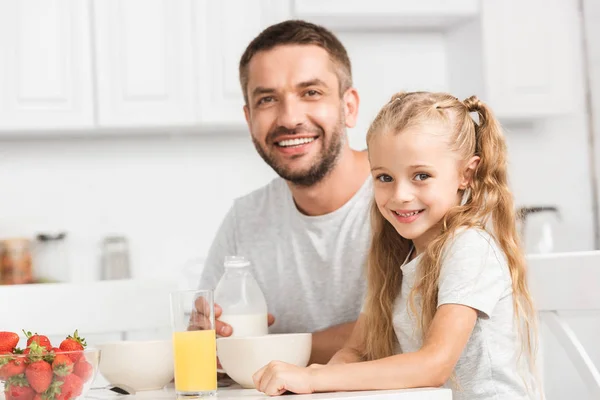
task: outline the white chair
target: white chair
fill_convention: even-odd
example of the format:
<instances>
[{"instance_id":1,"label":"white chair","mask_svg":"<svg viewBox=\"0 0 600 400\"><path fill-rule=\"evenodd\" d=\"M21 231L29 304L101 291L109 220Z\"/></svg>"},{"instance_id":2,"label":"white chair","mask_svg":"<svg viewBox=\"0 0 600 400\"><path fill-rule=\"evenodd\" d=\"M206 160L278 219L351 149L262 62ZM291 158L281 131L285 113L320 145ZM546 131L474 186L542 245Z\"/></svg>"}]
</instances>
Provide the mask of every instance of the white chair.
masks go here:
<instances>
[{"instance_id":1,"label":"white chair","mask_svg":"<svg viewBox=\"0 0 600 400\"><path fill-rule=\"evenodd\" d=\"M121 333L123 340L129 332L162 329L168 329L170 325L170 309L169 292L179 289L175 281L165 279L155 280L120 280L83 283L40 284L0 286L0 329L20 333L24 329L49 336L56 336L70 334L77 328L82 335L113 333Z\"/></svg>"},{"instance_id":2,"label":"white chair","mask_svg":"<svg viewBox=\"0 0 600 400\"><path fill-rule=\"evenodd\" d=\"M539 312L540 320L547 325L567 354L573 365L586 386L595 399L600 399L600 373L573 331L559 314L562 311L600 311L600 251L557 253L542 255L528 255L529 283L534 301Z\"/></svg>"}]
</instances>

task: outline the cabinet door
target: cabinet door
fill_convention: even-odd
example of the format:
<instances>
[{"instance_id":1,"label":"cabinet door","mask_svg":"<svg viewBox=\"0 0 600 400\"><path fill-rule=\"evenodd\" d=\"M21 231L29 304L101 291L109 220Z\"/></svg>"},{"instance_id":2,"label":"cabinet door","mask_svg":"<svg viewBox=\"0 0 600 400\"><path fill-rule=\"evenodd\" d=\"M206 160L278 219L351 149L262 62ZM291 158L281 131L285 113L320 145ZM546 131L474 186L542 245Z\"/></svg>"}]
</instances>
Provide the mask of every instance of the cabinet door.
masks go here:
<instances>
[{"instance_id":1,"label":"cabinet door","mask_svg":"<svg viewBox=\"0 0 600 400\"><path fill-rule=\"evenodd\" d=\"M104 127L161 125L168 126L194 124L195 116L191 21L191 0L94 0L94 18L96 38L96 64L99 124Z\"/></svg>"},{"instance_id":2,"label":"cabinet door","mask_svg":"<svg viewBox=\"0 0 600 400\"><path fill-rule=\"evenodd\" d=\"M243 96L239 81L238 66L241 55L252 39L263 29L272 24L286 19L289 14L289 2L285 0L222 0L218 1L194 0L194 12L196 29L195 42L198 60L198 68L199 118L201 123L230 127L236 129L245 129L245 122L242 108L244 104Z\"/></svg>"},{"instance_id":3,"label":"cabinet door","mask_svg":"<svg viewBox=\"0 0 600 400\"><path fill-rule=\"evenodd\" d=\"M1 0L0 5L0 130L46 130L90 127L94 124L92 99L91 56L89 16L89 3L81 0Z\"/></svg>"},{"instance_id":4,"label":"cabinet door","mask_svg":"<svg viewBox=\"0 0 600 400\"><path fill-rule=\"evenodd\" d=\"M482 2L482 21L483 58L487 95L498 114L513 117L540 117L570 113L577 107L575 87L576 67L575 57L579 54L575 51L579 43L579 33L580 25L577 2L572 0L504 0Z\"/></svg>"}]
</instances>

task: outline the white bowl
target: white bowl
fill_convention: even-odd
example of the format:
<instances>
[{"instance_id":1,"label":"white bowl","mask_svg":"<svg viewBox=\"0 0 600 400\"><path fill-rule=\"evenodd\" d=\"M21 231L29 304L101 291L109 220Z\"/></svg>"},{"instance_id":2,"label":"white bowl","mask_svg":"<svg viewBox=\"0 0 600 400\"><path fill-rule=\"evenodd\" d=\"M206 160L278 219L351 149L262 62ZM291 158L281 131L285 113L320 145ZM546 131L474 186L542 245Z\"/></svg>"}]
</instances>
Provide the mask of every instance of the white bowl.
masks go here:
<instances>
[{"instance_id":1,"label":"white bowl","mask_svg":"<svg viewBox=\"0 0 600 400\"><path fill-rule=\"evenodd\" d=\"M295 333L293 334L274 334L250 337L230 337L217 339L217 354L222 367L229 376L244 388L254 388L252 377L255 372L272 361L281 361L303 367L307 366L310 356L313 336L309 333Z\"/></svg>"},{"instance_id":2,"label":"white bowl","mask_svg":"<svg viewBox=\"0 0 600 400\"><path fill-rule=\"evenodd\" d=\"M162 389L166 385L173 380L174 375L173 354L172 340L161 340L159 341L126 341L106 343L98 346L101 351L99 371L111 385L126 385L137 391Z\"/></svg>"}]
</instances>

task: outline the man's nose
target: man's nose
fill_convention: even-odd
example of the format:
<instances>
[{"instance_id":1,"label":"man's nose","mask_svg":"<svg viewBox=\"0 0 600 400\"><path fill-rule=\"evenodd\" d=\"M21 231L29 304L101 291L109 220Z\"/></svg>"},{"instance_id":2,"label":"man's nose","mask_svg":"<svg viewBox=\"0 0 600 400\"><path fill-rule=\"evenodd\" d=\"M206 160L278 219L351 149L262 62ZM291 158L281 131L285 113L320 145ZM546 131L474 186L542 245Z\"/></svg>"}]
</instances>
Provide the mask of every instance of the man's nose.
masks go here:
<instances>
[{"instance_id":1,"label":"man's nose","mask_svg":"<svg viewBox=\"0 0 600 400\"><path fill-rule=\"evenodd\" d=\"M301 104L292 98L287 98L280 103L279 111L277 120L278 125L286 128L291 130L302 124L304 122L305 114Z\"/></svg>"}]
</instances>

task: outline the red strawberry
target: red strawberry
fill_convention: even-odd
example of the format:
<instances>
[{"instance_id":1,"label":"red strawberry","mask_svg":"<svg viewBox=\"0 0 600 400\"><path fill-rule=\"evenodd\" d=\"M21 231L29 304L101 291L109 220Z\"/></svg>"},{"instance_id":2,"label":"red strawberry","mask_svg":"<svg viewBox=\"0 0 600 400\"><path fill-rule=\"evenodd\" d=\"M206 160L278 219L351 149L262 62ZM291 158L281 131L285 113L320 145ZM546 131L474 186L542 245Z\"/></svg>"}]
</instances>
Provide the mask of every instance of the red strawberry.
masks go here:
<instances>
[{"instance_id":1,"label":"red strawberry","mask_svg":"<svg viewBox=\"0 0 600 400\"><path fill-rule=\"evenodd\" d=\"M93 374L93 367L86 359L82 357L75 365L74 368L73 373L81 378L84 383L89 381Z\"/></svg>"},{"instance_id":2,"label":"red strawberry","mask_svg":"<svg viewBox=\"0 0 600 400\"><path fill-rule=\"evenodd\" d=\"M84 338L78 337L78 332L76 329L73 336L69 336L64 340L60 343L60 349L65 352L76 352L74 353L70 353L69 355L73 361L73 362L77 362L83 354L83 350L87 345Z\"/></svg>"},{"instance_id":3,"label":"red strawberry","mask_svg":"<svg viewBox=\"0 0 600 400\"><path fill-rule=\"evenodd\" d=\"M38 393L42 393L47 390L50 385L52 381L53 375L52 367L49 363L40 360L32 363L27 366L25 373L30 386Z\"/></svg>"},{"instance_id":4,"label":"red strawberry","mask_svg":"<svg viewBox=\"0 0 600 400\"><path fill-rule=\"evenodd\" d=\"M61 387L63 384L63 382L59 380L54 380L51 384L49 388L42 394L41 393L42 400L51 400L56 399L56 398L61 392ZM56 378L59 379L63 379L61 378Z\"/></svg>"},{"instance_id":5,"label":"red strawberry","mask_svg":"<svg viewBox=\"0 0 600 400\"><path fill-rule=\"evenodd\" d=\"M27 381L23 375L19 375L8 379L5 383L5 389L4 389L6 400L33 400L35 395L35 391L28 385Z\"/></svg>"},{"instance_id":6,"label":"red strawberry","mask_svg":"<svg viewBox=\"0 0 600 400\"><path fill-rule=\"evenodd\" d=\"M62 385L60 388L60 394L55 400L68 400L80 396L82 392L83 388L83 381L76 375L72 374L64 377L57 378L64 383Z\"/></svg>"},{"instance_id":7,"label":"red strawberry","mask_svg":"<svg viewBox=\"0 0 600 400\"><path fill-rule=\"evenodd\" d=\"M58 376L64 376L68 375L73 372L74 364L69 356L65 354L57 354L54 358L52 365L53 372Z\"/></svg>"},{"instance_id":8,"label":"red strawberry","mask_svg":"<svg viewBox=\"0 0 600 400\"><path fill-rule=\"evenodd\" d=\"M0 355L0 378L5 380L11 377L25 373L26 363L26 358L21 356L22 357L13 357Z\"/></svg>"},{"instance_id":9,"label":"red strawberry","mask_svg":"<svg viewBox=\"0 0 600 400\"><path fill-rule=\"evenodd\" d=\"M33 400L44 400L42 396L43 395L41 395L37 393L36 393L34 397L33 396Z\"/></svg>"},{"instance_id":10,"label":"red strawberry","mask_svg":"<svg viewBox=\"0 0 600 400\"><path fill-rule=\"evenodd\" d=\"M0 334L0 353L5 352L12 352L17 345L19 341L19 336L15 333L2 331Z\"/></svg>"},{"instance_id":11,"label":"red strawberry","mask_svg":"<svg viewBox=\"0 0 600 400\"><path fill-rule=\"evenodd\" d=\"M23 354L26 355L29 360L33 362L43 360L49 354L46 349L47 348L40 346L36 341L32 342L30 346L23 351Z\"/></svg>"},{"instance_id":12,"label":"red strawberry","mask_svg":"<svg viewBox=\"0 0 600 400\"><path fill-rule=\"evenodd\" d=\"M31 344L31 343L35 342L42 347L43 347L47 350L51 350L52 346L47 336L39 335L37 333L33 334L30 332L22 330L27 338L28 338L27 342L27 346L28 348Z\"/></svg>"}]
</instances>

